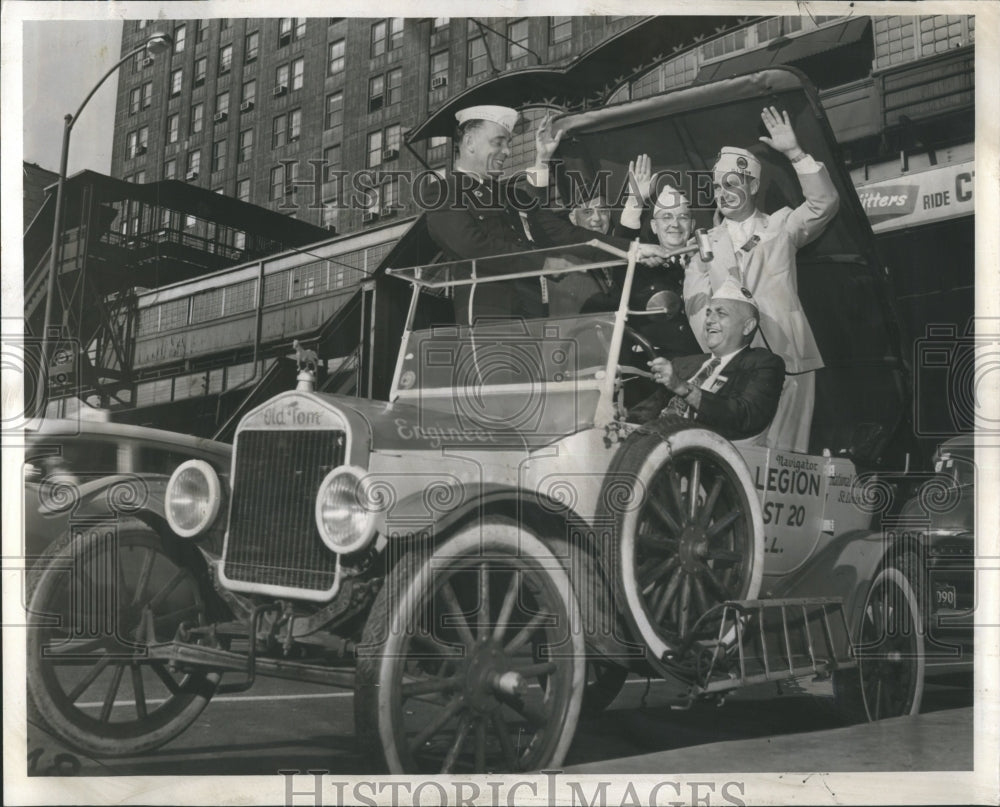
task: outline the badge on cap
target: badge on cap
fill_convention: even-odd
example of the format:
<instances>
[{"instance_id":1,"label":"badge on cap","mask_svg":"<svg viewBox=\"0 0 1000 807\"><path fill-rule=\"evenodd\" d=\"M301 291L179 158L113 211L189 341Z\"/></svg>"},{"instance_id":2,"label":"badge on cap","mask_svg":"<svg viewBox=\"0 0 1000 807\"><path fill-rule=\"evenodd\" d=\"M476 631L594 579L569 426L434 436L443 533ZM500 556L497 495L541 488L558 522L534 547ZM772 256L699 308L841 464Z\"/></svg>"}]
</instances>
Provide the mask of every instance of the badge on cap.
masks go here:
<instances>
[{"instance_id":1,"label":"badge on cap","mask_svg":"<svg viewBox=\"0 0 1000 807\"><path fill-rule=\"evenodd\" d=\"M727 146L722 148L713 168L714 172L718 173L733 172L747 175L754 178L761 178L761 163L750 151L740 148Z\"/></svg>"},{"instance_id":2,"label":"badge on cap","mask_svg":"<svg viewBox=\"0 0 1000 807\"><path fill-rule=\"evenodd\" d=\"M733 277L728 277L716 291L712 295L712 300L733 300L747 303L759 310L758 304L750 291Z\"/></svg>"},{"instance_id":3,"label":"badge on cap","mask_svg":"<svg viewBox=\"0 0 1000 807\"><path fill-rule=\"evenodd\" d=\"M518 111L512 108L493 105L478 105L459 110L454 114L459 125L471 120L479 120L490 121L499 125L512 134L519 117Z\"/></svg>"}]
</instances>

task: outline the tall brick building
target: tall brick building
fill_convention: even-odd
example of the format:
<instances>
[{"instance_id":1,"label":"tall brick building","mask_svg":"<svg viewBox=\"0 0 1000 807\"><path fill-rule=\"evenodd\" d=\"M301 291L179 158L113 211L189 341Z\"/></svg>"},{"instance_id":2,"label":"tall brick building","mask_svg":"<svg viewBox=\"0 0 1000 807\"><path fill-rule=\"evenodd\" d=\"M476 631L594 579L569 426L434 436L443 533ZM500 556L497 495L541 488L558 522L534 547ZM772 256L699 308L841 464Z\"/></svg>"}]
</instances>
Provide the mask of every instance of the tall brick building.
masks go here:
<instances>
[{"instance_id":1,"label":"tall brick building","mask_svg":"<svg viewBox=\"0 0 1000 807\"><path fill-rule=\"evenodd\" d=\"M345 233L415 213L405 185L388 181L377 195L366 190L376 184L363 177L350 200L336 182L337 172L421 172L427 168L402 145L403 134L456 93L497 73L533 65L563 63L631 24L636 18L591 16L507 19L425 18L301 18L126 21L122 41L123 53L141 43L154 30L164 30L174 36L173 52L155 60L138 58L123 70L119 85L111 175L139 182L175 177ZM417 145L418 153L432 169L443 170L451 155L444 138Z\"/></svg>"}]
</instances>

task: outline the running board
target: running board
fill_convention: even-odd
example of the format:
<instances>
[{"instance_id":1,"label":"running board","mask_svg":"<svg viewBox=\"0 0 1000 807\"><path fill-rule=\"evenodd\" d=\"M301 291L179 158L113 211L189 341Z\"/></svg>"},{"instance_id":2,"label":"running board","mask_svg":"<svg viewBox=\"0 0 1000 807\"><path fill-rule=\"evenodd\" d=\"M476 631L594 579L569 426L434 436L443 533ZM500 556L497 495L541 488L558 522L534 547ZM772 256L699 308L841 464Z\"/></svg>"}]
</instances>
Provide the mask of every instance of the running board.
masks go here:
<instances>
[{"instance_id":1,"label":"running board","mask_svg":"<svg viewBox=\"0 0 1000 807\"><path fill-rule=\"evenodd\" d=\"M761 683L806 677L827 678L835 671L856 666L851 649L850 634L841 598L791 598L785 599L734 601L719 604L706 613L698 622L679 654L679 666L687 670L693 695L713 694Z\"/></svg>"}]
</instances>

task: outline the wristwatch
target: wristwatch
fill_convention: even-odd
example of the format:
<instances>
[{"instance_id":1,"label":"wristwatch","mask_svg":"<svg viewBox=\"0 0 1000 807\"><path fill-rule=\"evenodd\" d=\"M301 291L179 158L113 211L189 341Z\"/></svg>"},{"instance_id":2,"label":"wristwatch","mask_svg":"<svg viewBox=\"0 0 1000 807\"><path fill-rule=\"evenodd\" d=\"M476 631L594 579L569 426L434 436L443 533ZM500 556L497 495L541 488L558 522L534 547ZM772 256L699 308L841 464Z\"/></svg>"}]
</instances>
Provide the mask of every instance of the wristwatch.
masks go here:
<instances>
[{"instance_id":1,"label":"wristwatch","mask_svg":"<svg viewBox=\"0 0 1000 807\"><path fill-rule=\"evenodd\" d=\"M801 149L799 154L793 158L790 158L790 162L793 164L798 162L804 159L808 156L808 153Z\"/></svg>"}]
</instances>

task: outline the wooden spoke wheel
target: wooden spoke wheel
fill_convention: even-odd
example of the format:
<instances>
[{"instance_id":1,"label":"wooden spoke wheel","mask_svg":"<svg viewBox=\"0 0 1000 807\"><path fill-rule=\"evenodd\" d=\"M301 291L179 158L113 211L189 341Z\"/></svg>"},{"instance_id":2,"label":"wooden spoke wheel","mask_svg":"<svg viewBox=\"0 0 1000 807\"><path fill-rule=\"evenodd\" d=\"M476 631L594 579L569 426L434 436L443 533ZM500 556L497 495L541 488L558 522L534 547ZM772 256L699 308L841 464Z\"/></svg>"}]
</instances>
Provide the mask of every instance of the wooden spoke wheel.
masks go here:
<instances>
[{"instance_id":1,"label":"wooden spoke wheel","mask_svg":"<svg viewBox=\"0 0 1000 807\"><path fill-rule=\"evenodd\" d=\"M381 759L389 773L467 773L528 771L561 764L575 732L584 685L585 654L576 599L559 561L538 539L512 522L492 520L465 528L429 552L411 551L392 569L366 623L358 666L355 704L357 729L363 749Z\"/></svg>"},{"instance_id":2,"label":"wooden spoke wheel","mask_svg":"<svg viewBox=\"0 0 1000 807\"><path fill-rule=\"evenodd\" d=\"M99 525L68 536L53 546L29 576L27 679L31 712L62 740L81 751L97 756L123 756L153 749L176 737L195 720L213 695L221 674L203 670L187 673L172 671L165 662L148 660L147 645L172 640L182 623L204 623L208 593L199 554L193 547L170 548L146 526Z\"/></svg>"},{"instance_id":3,"label":"wooden spoke wheel","mask_svg":"<svg viewBox=\"0 0 1000 807\"><path fill-rule=\"evenodd\" d=\"M681 421L662 432L639 431L628 438L607 478L602 505L616 521L616 602L638 639L646 644L650 662L657 668L685 642L699 617L719 602L753 598L759 593L763 564L763 518L747 465L733 446L717 434Z\"/></svg>"},{"instance_id":4,"label":"wooden spoke wheel","mask_svg":"<svg viewBox=\"0 0 1000 807\"><path fill-rule=\"evenodd\" d=\"M855 651L858 665L856 669L839 671L834 676L834 695L838 709L849 719L855 721L872 721L887 718L919 714L924 686L925 666L925 652L921 614L917 599L907 578L900 569L889 567L880 571L869 587L860 616Z\"/></svg>"}]
</instances>

